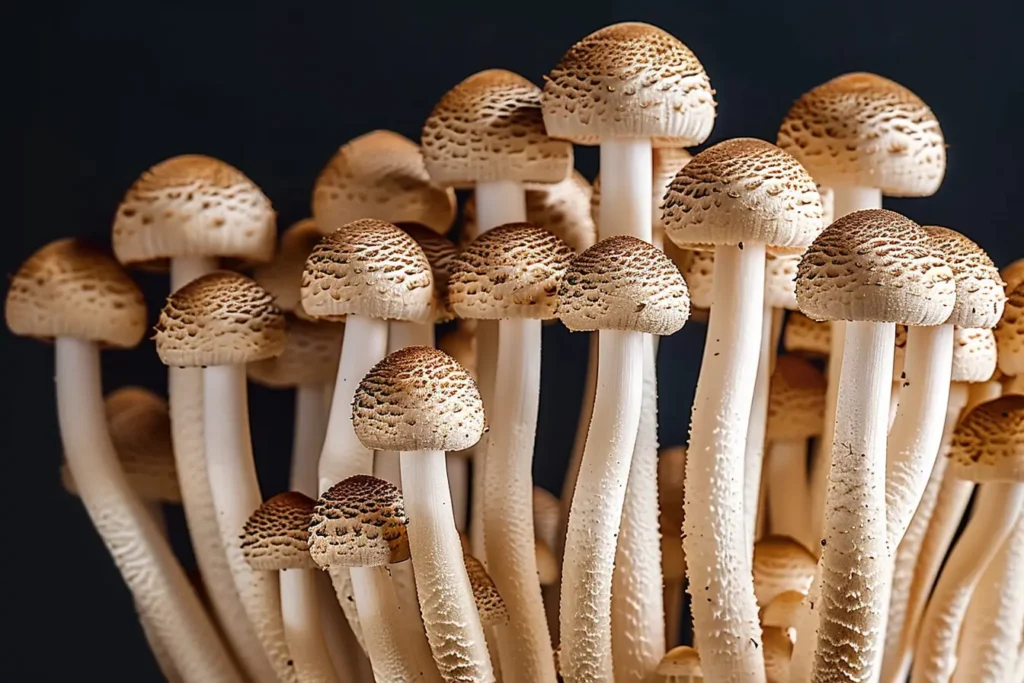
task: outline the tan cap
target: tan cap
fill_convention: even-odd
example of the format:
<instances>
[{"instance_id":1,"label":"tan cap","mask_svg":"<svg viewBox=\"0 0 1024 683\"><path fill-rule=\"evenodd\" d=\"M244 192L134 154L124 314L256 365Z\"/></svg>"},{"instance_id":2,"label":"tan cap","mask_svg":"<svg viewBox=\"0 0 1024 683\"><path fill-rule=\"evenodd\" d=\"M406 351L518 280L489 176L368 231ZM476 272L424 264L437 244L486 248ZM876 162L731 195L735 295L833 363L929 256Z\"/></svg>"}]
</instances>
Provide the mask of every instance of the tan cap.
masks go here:
<instances>
[{"instance_id":1,"label":"tan cap","mask_svg":"<svg viewBox=\"0 0 1024 683\"><path fill-rule=\"evenodd\" d=\"M310 518L315 504L308 496L298 492L284 492L266 501L249 517L243 528L241 547L243 555L251 568L260 571L278 571L290 569L314 569L318 566L310 555L308 542Z\"/></svg>"},{"instance_id":2,"label":"tan cap","mask_svg":"<svg viewBox=\"0 0 1024 683\"><path fill-rule=\"evenodd\" d=\"M454 327L440 333L436 346L442 351L454 358L459 364L463 366L473 378L477 380L476 357L476 320L458 320Z\"/></svg>"},{"instance_id":3,"label":"tan cap","mask_svg":"<svg viewBox=\"0 0 1024 683\"><path fill-rule=\"evenodd\" d=\"M471 555L464 554L464 561L473 595L482 626L502 626L508 624L509 618L505 603L493 581L480 561Z\"/></svg>"},{"instance_id":4,"label":"tan cap","mask_svg":"<svg viewBox=\"0 0 1024 683\"><path fill-rule=\"evenodd\" d=\"M998 271L986 252L964 235L951 229L934 226L924 226L924 230L930 235L934 246L943 256L953 273L956 289L956 300L951 317L945 322L962 327L991 329L999 321L1006 298L1003 282Z\"/></svg>"},{"instance_id":5,"label":"tan cap","mask_svg":"<svg viewBox=\"0 0 1024 683\"><path fill-rule=\"evenodd\" d=\"M689 296L685 282L677 267L665 254L648 243L631 236L620 235L600 241L574 259L558 290L558 317L571 331L591 331L601 329L636 331L662 335L671 335L683 327L689 315Z\"/></svg>"},{"instance_id":6,"label":"tan cap","mask_svg":"<svg viewBox=\"0 0 1024 683\"><path fill-rule=\"evenodd\" d=\"M316 318L339 319L351 314L383 319L427 323L434 318L434 284L430 265L423 251L411 236L392 224L372 219L361 219L348 224L331 234L323 237L307 259L301 289L302 306L307 314Z\"/></svg>"},{"instance_id":7,"label":"tan cap","mask_svg":"<svg viewBox=\"0 0 1024 683\"><path fill-rule=\"evenodd\" d=\"M715 115L714 92L704 68L691 50L670 34L649 24L628 22L605 27L587 36L570 48L545 80L543 99L544 122L550 135L584 145L595 145L603 138L650 138L655 147L689 147L704 143L713 128Z\"/></svg>"},{"instance_id":8,"label":"tan cap","mask_svg":"<svg viewBox=\"0 0 1024 683\"><path fill-rule=\"evenodd\" d=\"M278 355L285 349L285 317L273 302L271 295L253 280L237 273L226 271L217 271L192 281L168 297L155 329L156 352L167 366L196 367L249 363Z\"/></svg>"},{"instance_id":9,"label":"tan cap","mask_svg":"<svg viewBox=\"0 0 1024 683\"><path fill-rule=\"evenodd\" d=\"M867 187L879 189L888 196L929 196L937 190L944 176L946 160L945 143L938 121L925 103L911 91L888 79L868 73L850 73L833 79L803 95L790 110L779 129L778 144L801 162L819 183L833 187Z\"/></svg>"},{"instance_id":10,"label":"tan cap","mask_svg":"<svg viewBox=\"0 0 1024 683\"><path fill-rule=\"evenodd\" d=\"M246 368L249 379L255 383L274 388L288 388L306 385L323 385L331 381L336 374L345 327L342 323L308 321L286 314L286 334L284 348L280 355L249 363Z\"/></svg>"},{"instance_id":11,"label":"tan cap","mask_svg":"<svg viewBox=\"0 0 1024 683\"><path fill-rule=\"evenodd\" d=\"M273 261L254 269L253 278L274 297L276 305L282 310L308 319L301 305L300 291L306 260L323 236L312 219L305 219L290 226L282 235L277 253Z\"/></svg>"},{"instance_id":12,"label":"tan cap","mask_svg":"<svg viewBox=\"0 0 1024 683\"><path fill-rule=\"evenodd\" d=\"M795 282L801 254L768 254L765 269L765 283L764 304L773 308L793 310L797 308L795 289Z\"/></svg>"},{"instance_id":13,"label":"tan cap","mask_svg":"<svg viewBox=\"0 0 1024 683\"><path fill-rule=\"evenodd\" d=\"M956 427L949 455L952 474L960 478L977 482L999 482L1024 483L1024 395L1007 395L979 405L969 412Z\"/></svg>"},{"instance_id":14,"label":"tan cap","mask_svg":"<svg viewBox=\"0 0 1024 683\"><path fill-rule=\"evenodd\" d=\"M438 324L450 321L455 317L448 296L448 284L454 259L459 253L459 247L448 238L433 231L429 227L419 223L402 222L395 225L408 234L420 246L430 265L435 289L434 306L434 323Z\"/></svg>"},{"instance_id":15,"label":"tan cap","mask_svg":"<svg viewBox=\"0 0 1024 683\"><path fill-rule=\"evenodd\" d=\"M422 151L416 143L397 133L385 130L376 130L353 139L340 147L321 172L315 184L312 203L313 213L322 232L328 234L353 221L370 218L391 222L416 222L425 224L438 233L447 232L456 216L456 199L453 190L439 187L432 182L425 165Z\"/></svg>"},{"instance_id":16,"label":"tan cap","mask_svg":"<svg viewBox=\"0 0 1024 683\"><path fill-rule=\"evenodd\" d=\"M770 143L752 138L738 138L719 143L698 154L678 172L665 195L662 218L667 236L680 246L690 248L707 248L712 245L741 245L747 241L763 243L780 252L802 252L824 228L820 196L812 178L794 158Z\"/></svg>"},{"instance_id":17,"label":"tan cap","mask_svg":"<svg viewBox=\"0 0 1024 683\"><path fill-rule=\"evenodd\" d=\"M541 586L551 586L557 584L560 577L560 568L558 559L553 549L546 543L539 538L535 538L535 557L538 573L539 582Z\"/></svg>"},{"instance_id":18,"label":"tan cap","mask_svg":"<svg viewBox=\"0 0 1024 683\"><path fill-rule=\"evenodd\" d=\"M111 347L131 348L138 344L146 330L146 308L140 289L109 252L74 238L53 241L30 256L13 276L6 298L5 313L7 325L13 334L45 340L61 337L72 337Z\"/></svg>"},{"instance_id":19,"label":"tan cap","mask_svg":"<svg viewBox=\"0 0 1024 683\"><path fill-rule=\"evenodd\" d=\"M410 557L406 526L408 522L401 493L392 483L367 475L356 475L334 485L317 501L309 523L310 554L318 565L325 569L343 567L374 567L403 562Z\"/></svg>"},{"instance_id":20,"label":"tan cap","mask_svg":"<svg viewBox=\"0 0 1024 683\"><path fill-rule=\"evenodd\" d=\"M478 182L501 181L556 183L568 178L573 168L573 151L570 143L548 137L541 110L541 89L520 75L500 69L490 69L470 76L450 90L437 104L424 124L421 139L427 169L432 179L442 185L468 189Z\"/></svg>"},{"instance_id":21,"label":"tan cap","mask_svg":"<svg viewBox=\"0 0 1024 683\"><path fill-rule=\"evenodd\" d=\"M873 209L850 213L832 224L811 245L800 262L797 280L797 300L802 312L815 320L845 320L898 323L921 326L942 324L950 317L957 296L952 271L932 242L929 234L914 222L892 211Z\"/></svg>"},{"instance_id":22,"label":"tan cap","mask_svg":"<svg viewBox=\"0 0 1024 683\"><path fill-rule=\"evenodd\" d=\"M276 237L276 216L269 200L254 183L237 169L217 159L200 155L184 155L167 159L148 170L130 187L117 210L112 230L113 248L118 260L127 265L164 266L168 259L182 256L217 257L251 263L267 262L273 257Z\"/></svg>"},{"instance_id":23,"label":"tan cap","mask_svg":"<svg viewBox=\"0 0 1024 683\"><path fill-rule=\"evenodd\" d=\"M996 371L997 357L997 346L995 336L991 329L983 329L961 328L957 327L955 331L952 365L951 381L972 383L985 382L991 379Z\"/></svg>"},{"instance_id":24,"label":"tan cap","mask_svg":"<svg viewBox=\"0 0 1024 683\"><path fill-rule=\"evenodd\" d=\"M562 508L560 499L552 493L539 486L535 485L533 489L532 503L534 531L535 537L551 548L556 547L558 529L561 522Z\"/></svg>"},{"instance_id":25,"label":"tan cap","mask_svg":"<svg viewBox=\"0 0 1024 683\"><path fill-rule=\"evenodd\" d=\"M409 451L459 451L475 445L486 430L483 406L476 384L463 367L448 355L436 349L418 346L409 346L393 352L372 368L362 380L355 393L352 415L355 434L365 447L376 450Z\"/></svg>"},{"instance_id":26,"label":"tan cap","mask_svg":"<svg viewBox=\"0 0 1024 683\"><path fill-rule=\"evenodd\" d=\"M1009 291L1003 314L995 330L995 337L998 349L998 365L1001 372L1006 375L1013 376L1024 375L1024 279L1016 285L1014 289Z\"/></svg>"},{"instance_id":27,"label":"tan cap","mask_svg":"<svg viewBox=\"0 0 1024 683\"><path fill-rule=\"evenodd\" d=\"M793 650L793 643L784 629L773 627L764 627L762 634L762 642L766 679L767 683L787 683L790 679L790 669Z\"/></svg>"},{"instance_id":28,"label":"tan cap","mask_svg":"<svg viewBox=\"0 0 1024 683\"><path fill-rule=\"evenodd\" d=\"M692 679L702 680L703 676L698 651L688 646L677 646L668 651L662 658L656 670L657 674L665 681L672 683L685 677Z\"/></svg>"},{"instance_id":29,"label":"tan cap","mask_svg":"<svg viewBox=\"0 0 1024 683\"><path fill-rule=\"evenodd\" d=\"M761 619L763 626L785 629L797 627L802 603L805 597L805 593L790 590L780 593L764 607Z\"/></svg>"},{"instance_id":30,"label":"tan cap","mask_svg":"<svg viewBox=\"0 0 1024 683\"><path fill-rule=\"evenodd\" d=\"M1024 257L1011 263L1000 270L1001 279L1005 281L1005 290L1009 292L1016 289L1017 285L1024 281Z\"/></svg>"},{"instance_id":31,"label":"tan cap","mask_svg":"<svg viewBox=\"0 0 1024 683\"><path fill-rule=\"evenodd\" d=\"M782 592L793 590L806 593L810 586L817 564L814 556L798 542L788 537L776 536L767 536L754 544L753 563L754 590L759 607L764 607Z\"/></svg>"},{"instance_id":32,"label":"tan cap","mask_svg":"<svg viewBox=\"0 0 1024 683\"><path fill-rule=\"evenodd\" d=\"M830 354L831 334L831 328L828 323L815 321L798 311L792 311L788 315L783 334L783 348L789 353L805 355L811 357L826 357Z\"/></svg>"},{"instance_id":33,"label":"tan cap","mask_svg":"<svg viewBox=\"0 0 1024 683\"><path fill-rule=\"evenodd\" d=\"M827 381L823 374L811 363L797 356L781 355L777 359L770 383L767 425L767 438L772 441L779 440L805 440L822 434L824 423L825 397L827 388Z\"/></svg>"}]
</instances>

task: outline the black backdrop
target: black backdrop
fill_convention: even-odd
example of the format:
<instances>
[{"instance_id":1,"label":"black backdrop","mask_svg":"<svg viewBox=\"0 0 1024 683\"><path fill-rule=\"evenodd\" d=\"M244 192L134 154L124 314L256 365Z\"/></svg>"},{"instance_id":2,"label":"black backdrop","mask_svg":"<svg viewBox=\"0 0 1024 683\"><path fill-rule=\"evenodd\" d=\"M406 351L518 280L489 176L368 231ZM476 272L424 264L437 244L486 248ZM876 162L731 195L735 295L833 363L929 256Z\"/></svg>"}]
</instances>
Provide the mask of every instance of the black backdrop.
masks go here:
<instances>
[{"instance_id":1,"label":"black backdrop","mask_svg":"<svg viewBox=\"0 0 1024 683\"><path fill-rule=\"evenodd\" d=\"M935 198L886 202L920 222L949 225L977 239L1001 266L1024 252L1020 222L1014 215L1024 151L1020 10L1010 2L969 3L956 9L936 2L653 2L593 0L583 3L523 0L514 3L288 2L257 0L237 4L209 0L205 3L155 2L23 5L5 18L7 79L4 109L16 118L5 149L21 152L9 205L20 208L21 220L6 225L1 269L9 275L37 246L72 233L106 242L113 212L124 190L143 169L168 156L192 151L219 157L240 168L262 187L275 204L282 228L309 214L310 187L320 167L341 143L373 128L390 128L415 139L435 100L461 78L487 67L508 67L538 82L572 42L604 24L631 19L653 22L682 38L702 60L718 93L719 115L711 142L741 135L771 139L789 104L805 90L842 72L867 69L898 80L916 91L937 112L950 147L947 179ZM158 680L124 588L78 503L62 492L57 474L60 452L54 408L51 348L10 336L2 335L4 503L8 545L3 558L4 680L134 682ZM536 470L539 482L557 492L573 436L587 341L553 325L545 331L546 354ZM700 355L702 326L694 324L663 343L661 353L661 441L667 445L685 443L689 403ZM265 495L283 490L290 437L291 396L254 387L251 392L255 445ZM107 354L105 376L109 388L135 382L163 391L165 375L148 341L136 352ZM162 299L165 278L139 276L154 312ZM590 178L596 172L596 153L580 149L576 165ZM171 516L175 533L183 529L180 516Z\"/></svg>"}]
</instances>

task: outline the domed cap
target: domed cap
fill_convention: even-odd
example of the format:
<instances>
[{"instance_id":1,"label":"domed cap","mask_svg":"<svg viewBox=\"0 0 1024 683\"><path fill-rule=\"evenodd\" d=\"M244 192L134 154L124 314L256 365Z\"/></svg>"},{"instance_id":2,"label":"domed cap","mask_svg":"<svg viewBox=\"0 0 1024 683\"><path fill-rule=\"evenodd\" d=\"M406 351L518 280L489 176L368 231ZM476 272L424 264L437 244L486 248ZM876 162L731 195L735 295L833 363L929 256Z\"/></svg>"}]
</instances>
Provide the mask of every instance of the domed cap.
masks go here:
<instances>
[{"instance_id":1,"label":"domed cap","mask_svg":"<svg viewBox=\"0 0 1024 683\"><path fill-rule=\"evenodd\" d=\"M964 235L948 228L933 226L924 226L924 230L931 236L934 248L940 252L953 273L956 290L956 300L951 317L945 322L961 327L991 329L999 321L1006 298L1003 282L998 271L986 252Z\"/></svg>"},{"instance_id":2,"label":"domed cap","mask_svg":"<svg viewBox=\"0 0 1024 683\"><path fill-rule=\"evenodd\" d=\"M310 555L308 542L310 518L315 504L308 496L298 492L284 492L266 501L251 515L244 525L241 543L242 553L250 567L258 571L277 571L291 569L314 569L318 566Z\"/></svg>"},{"instance_id":3,"label":"domed cap","mask_svg":"<svg viewBox=\"0 0 1024 683\"><path fill-rule=\"evenodd\" d=\"M424 125L421 138L427 169L432 179L442 185L467 188L478 182L501 181L555 183L566 179L573 170L573 151L570 143L548 137L541 110L541 90L522 76L502 69L490 69L470 76L450 90L434 108Z\"/></svg>"},{"instance_id":4,"label":"domed cap","mask_svg":"<svg viewBox=\"0 0 1024 683\"><path fill-rule=\"evenodd\" d=\"M667 236L680 246L691 248L712 245L740 245L748 241L763 243L779 251L802 252L824 228L820 197L813 179L793 157L767 142L751 138L738 138L719 143L698 154L678 172L665 195L662 214Z\"/></svg>"},{"instance_id":5,"label":"domed cap","mask_svg":"<svg viewBox=\"0 0 1024 683\"><path fill-rule=\"evenodd\" d=\"M414 451L458 451L476 445L486 429L482 402L475 382L464 368L448 355L436 349L418 346L409 346L393 352L372 368L359 384L353 401L353 426L356 435L365 447L375 450Z\"/></svg>"},{"instance_id":6,"label":"domed cap","mask_svg":"<svg viewBox=\"0 0 1024 683\"><path fill-rule=\"evenodd\" d=\"M1016 289L1017 285L1024 281L1024 257L1013 262L1001 269L1000 274L1002 280L1005 281L1005 290L1008 293Z\"/></svg>"},{"instance_id":7,"label":"domed cap","mask_svg":"<svg viewBox=\"0 0 1024 683\"><path fill-rule=\"evenodd\" d=\"M300 317L307 317L302 309L300 295L300 290L307 258L319 242L322 236L313 219L305 219L289 227L282 235L277 253L273 261L254 269L253 278L274 297L276 305L283 311L296 314Z\"/></svg>"},{"instance_id":8,"label":"domed cap","mask_svg":"<svg viewBox=\"0 0 1024 683\"><path fill-rule=\"evenodd\" d=\"M817 564L814 556L800 544L791 538L779 536L767 536L754 544L753 563L754 589L759 607L764 607L782 592L793 590L806 593L810 586Z\"/></svg>"},{"instance_id":9,"label":"domed cap","mask_svg":"<svg viewBox=\"0 0 1024 683\"><path fill-rule=\"evenodd\" d=\"M544 121L550 135L584 145L596 145L603 138L650 138L656 147L689 147L703 143L712 131L715 115L714 93L705 70L693 52L677 39L659 28L643 23L627 22L609 26L587 36L573 46L545 79L543 98Z\"/></svg>"},{"instance_id":10,"label":"domed cap","mask_svg":"<svg viewBox=\"0 0 1024 683\"><path fill-rule=\"evenodd\" d=\"M995 372L997 363L997 346L995 337L991 329L955 328L951 381L976 383L989 381Z\"/></svg>"},{"instance_id":11,"label":"domed cap","mask_svg":"<svg viewBox=\"0 0 1024 683\"><path fill-rule=\"evenodd\" d=\"M621 235L602 240L575 258L570 266L559 288L558 318L572 331L591 331L601 329L636 331L662 335L671 335L683 327L689 315L689 296L685 281L676 266L665 254L648 243L630 236Z\"/></svg>"},{"instance_id":12,"label":"domed cap","mask_svg":"<svg viewBox=\"0 0 1024 683\"><path fill-rule=\"evenodd\" d=\"M334 376L338 365L345 326L340 323L307 321L286 314L286 333L283 351L278 356L249 363L246 368L249 379L255 383L274 388L288 388L306 385L321 385L329 378Z\"/></svg>"},{"instance_id":13,"label":"domed cap","mask_svg":"<svg viewBox=\"0 0 1024 683\"><path fill-rule=\"evenodd\" d=\"M141 291L120 265L108 252L74 238L52 242L35 253L24 262L13 277L7 294L5 315L8 328L16 335L48 340L60 337L72 337L112 347L130 348L138 344L146 330L146 309Z\"/></svg>"},{"instance_id":14,"label":"domed cap","mask_svg":"<svg viewBox=\"0 0 1024 683\"><path fill-rule=\"evenodd\" d=\"M969 412L956 427L949 455L953 474L963 479L978 482L999 482L1024 483L1024 395L1007 395L979 405Z\"/></svg>"},{"instance_id":15,"label":"domed cap","mask_svg":"<svg viewBox=\"0 0 1024 683\"><path fill-rule=\"evenodd\" d=\"M795 310L797 306L795 288L796 276L801 256L800 254L769 254L766 260L764 305L774 308Z\"/></svg>"},{"instance_id":16,"label":"domed cap","mask_svg":"<svg viewBox=\"0 0 1024 683\"><path fill-rule=\"evenodd\" d=\"M823 427L827 382L823 374L811 363L797 356L783 355L778 357L770 383L767 425L767 436L769 440L805 440L822 434Z\"/></svg>"},{"instance_id":17,"label":"domed cap","mask_svg":"<svg viewBox=\"0 0 1024 683\"><path fill-rule=\"evenodd\" d=\"M301 287L302 304L306 313L316 318L339 319L348 314L354 314L383 319L426 323L431 321L434 308L434 285L430 265L421 249L412 237L392 224L372 219L361 219L353 222L322 238L307 259Z\"/></svg>"},{"instance_id":18,"label":"domed cap","mask_svg":"<svg viewBox=\"0 0 1024 683\"><path fill-rule=\"evenodd\" d=\"M508 624L509 616L504 601L500 595L497 588L481 562L470 554L464 554L464 561L475 602L482 626L501 626Z\"/></svg>"},{"instance_id":19,"label":"domed cap","mask_svg":"<svg viewBox=\"0 0 1024 683\"><path fill-rule=\"evenodd\" d=\"M421 222L440 234L446 232L452 224L456 211L456 198L453 190L439 187L432 182L424 162L423 153L416 143L397 133L385 130L376 130L356 138L343 145L329 161L317 178L313 196L313 213L322 232L328 234L353 221L370 218L391 222Z\"/></svg>"},{"instance_id":20,"label":"domed cap","mask_svg":"<svg viewBox=\"0 0 1024 683\"><path fill-rule=\"evenodd\" d=\"M434 323L443 323L452 320L455 316L450 304L448 293L448 284L454 260L460 249L448 238L433 231L429 227L419 223L404 222L395 225L408 234L420 246L431 268L435 291L434 304Z\"/></svg>"},{"instance_id":21,"label":"domed cap","mask_svg":"<svg viewBox=\"0 0 1024 683\"><path fill-rule=\"evenodd\" d=\"M785 629L797 627L800 610L805 594L798 591L786 591L779 594L762 610L762 626Z\"/></svg>"},{"instance_id":22,"label":"domed cap","mask_svg":"<svg viewBox=\"0 0 1024 683\"><path fill-rule=\"evenodd\" d=\"M813 320L798 311L793 311L788 315L783 334L783 348L790 353L806 355L812 357L826 357L830 354L831 336L831 326L827 323Z\"/></svg>"},{"instance_id":23,"label":"domed cap","mask_svg":"<svg viewBox=\"0 0 1024 683\"><path fill-rule=\"evenodd\" d=\"M892 211L875 209L850 213L834 222L811 245L800 262L797 279L797 300L802 312L815 320L843 320L902 323L908 325L927 326L945 323L952 311L956 297L952 271L934 246L928 233L912 221Z\"/></svg>"},{"instance_id":24,"label":"domed cap","mask_svg":"<svg viewBox=\"0 0 1024 683\"><path fill-rule=\"evenodd\" d=\"M801 97L790 110L779 129L778 144L802 163L819 183L833 187L876 187L889 196L929 196L937 190L944 176L946 160L945 143L938 121L925 103L911 91L888 79L868 73L851 73L836 78L815 88Z\"/></svg>"},{"instance_id":25,"label":"domed cap","mask_svg":"<svg viewBox=\"0 0 1024 683\"><path fill-rule=\"evenodd\" d=\"M995 330L995 338L997 343L999 368L1003 374L1010 376L1024 375L1024 279L1013 290L1009 291L1003 314Z\"/></svg>"},{"instance_id":26,"label":"domed cap","mask_svg":"<svg viewBox=\"0 0 1024 683\"><path fill-rule=\"evenodd\" d=\"M195 367L249 363L278 355L284 351L286 339L284 315L273 302L272 296L254 281L235 272L218 271L192 281L168 297L155 329L156 350L165 365L180 367Z\"/></svg>"},{"instance_id":27,"label":"domed cap","mask_svg":"<svg viewBox=\"0 0 1024 683\"><path fill-rule=\"evenodd\" d=\"M572 249L552 233L527 223L513 223L494 228L477 237L454 261L449 286L449 296L454 310L461 318L496 319L518 318L549 319L555 316L558 287L574 256Z\"/></svg>"},{"instance_id":28,"label":"domed cap","mask_svg":"<svg viewBox=\"0 0 1024 683\"><path fill-rule=\"evenodd\" d=\"M712 305L712 291L714 268L714 252L685 249L682 253L682 258L679 267L687 285L691 303L695 307L709 309Z\"/></svg>"},{"instance_id":29,"label":"domed cap","mask_svg":"<svg viewBox=\"0 0 1024 683\"><path fill-rule=\"evenodd\" d=\"M703 677L698 651L688 646L677 646L667 652L663 657L656 670L657 674L667 681L673 681L684 677L699 678Z\"/></svg>"},{"instance_id":30,"label":"domed cap","mask_svg":"<svg viewBox=\"0 0 1024 683\"><path fill-rule=\"evenodd\" d=\"M407 520L401 492L392 483L367 475L356 475L332 486L317 502L309 523L310 553L317 564L324 569L342 567L373 567L399 563L410 558L406 527Z\"/></svg>"},{"instance_id":31,"label":"domed cap","mask_svg":"<svg viewBox=\"0 0 1024 683\"><path fill-rule=\"evenodd\" d=\"M269 200L255 184L237 169L217 159L200 155L184 155L168 159L149 169L131 186L118 208L112 230L113 249L119 261L124 264L163 265L167 259L182 256L216 257L238 259L244 262L266 262L272 258L276 239L276 215Z\"/></svg>"}]
</instances>

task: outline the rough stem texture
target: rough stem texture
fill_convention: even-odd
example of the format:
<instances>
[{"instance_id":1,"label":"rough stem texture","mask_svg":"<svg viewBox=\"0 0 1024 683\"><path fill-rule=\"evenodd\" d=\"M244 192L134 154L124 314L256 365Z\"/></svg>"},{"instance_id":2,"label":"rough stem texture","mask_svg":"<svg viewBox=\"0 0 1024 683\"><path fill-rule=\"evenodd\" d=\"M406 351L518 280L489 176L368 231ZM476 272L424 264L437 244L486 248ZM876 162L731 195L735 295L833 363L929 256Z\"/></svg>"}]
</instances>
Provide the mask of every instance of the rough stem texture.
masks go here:
<instances>
[{"instance_id":1,"label":"rough stem texture","mask_svg":"<svg viewBox=\"0 0 1024 683\"><path fill-rule=\"evenodd\" d=\"M773 442L769 447L767 460L768 474L768 518L772 534L794 538L806 546L809 537L807 519L809 501L806 464L807 450L807 442L803 440L782 440Z\"/></svg>"},{"instance_id":2,"label":"rough stem texture","mask_svg":"<svg viewBox=\"0 0 1024 683\"><path fill-rule=\"evenodd\" d=\"M773 310L769 305L764 311L760 336L759 357L745 445L743 482L744 490L744 515L750 555L752 557L760 495L765 444L770 379L772 370L772 330Z\"/></svg>"},{"instance_id":3,"label":"rough stem texture","mask_svg":"<svg viewBox=\"0 0 1024 683\"><path fill-rule=\"evenodd\" d=\"M310 569L292 569L279 572L281 607L285 637L295 668L298 683L333 683L338 681L321 626L317 585L316 581L318 572Z\"/></svg>"},{"instance_id":4,"label":"rough stem texture","mask_svg":"<svg viewBox=\"0 0 1024 683\"><path fill-rule=\"evenodd\" d=\"M618 235L631 235L650 242L652 229L653 155L651 141L646 138L603 139L600 144L601 197L598 220L599 240Z\"/></svg>"}]
</instances>

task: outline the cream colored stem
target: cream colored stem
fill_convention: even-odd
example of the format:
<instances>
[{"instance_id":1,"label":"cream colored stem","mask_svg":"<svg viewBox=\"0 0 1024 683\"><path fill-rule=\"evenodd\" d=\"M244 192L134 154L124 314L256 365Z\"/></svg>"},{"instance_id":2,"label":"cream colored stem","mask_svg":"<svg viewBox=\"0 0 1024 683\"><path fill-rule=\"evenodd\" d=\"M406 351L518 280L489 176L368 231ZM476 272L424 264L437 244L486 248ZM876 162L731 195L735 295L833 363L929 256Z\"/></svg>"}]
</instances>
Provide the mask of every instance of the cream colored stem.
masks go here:
<instances>
[{"instance_id":1,"label":"cream colored stem","mask_svg":"<svg viewBox=\"0 0 1024 683\"><path fill-rule=\"evenodd\" d=\"M478 182L475 187L476 217L479 234L504 224L519 222L523 222L527 220L525 189L522 183L514 181L491 181L487 182Z\"/></svg>"},{"instance_id":2,"label":"cream colored stem","mask_svg":"<svg viewBox=\"0 0 1024 683\"><path fill-rule=\"evenodd\" d=\"M768 516L772 535L789 536L805 545L809 542L807 521L808 511L808 495L806 462L807 452L807 442L803 440L783 440L772 442L769 447L768 464Z\"/></svg>"},{"instance_id":3,"label":"cream colored stem","mask_svg":"<svg viewBox=\"0 0 1024 683\"><path fill-rule=\"evenodd\" d=\"M615 235L631 235L650 242L652 238L653 151L650 139L643 138L601 139L600 146L601 198L597 223L599 233L598 238L602 240Z\"/></svg>"},{"instance_id":4,"label":"cream colored stem","mask_svg":"<svg viewBox=\"0 0 1024 683\"><path fill-rule=\"evenodd\" d=\"M176 671L188 683L228 682L241 683L242 679L219 636L166 540L125 477L108 430L103 398L99 349L94 343L70 338L58 338L55 343L56 388L58 414L62 443L68 466L83 504L134 599L136 607L158 642L165 647Z\"/></svg>"},{"instance_id":5,"label":"cream colored stem","mask_svg":"<svg viewBox=\"0 0 1024 683\"><path fill-rule=\"evenodd\" d=\"M150 624L148 619L140 611L137 615L139 619L141 628L160 671L168 683L185 683L183 678L179 675L169 652L159 639L154 626Z\"/></svg>"},{"instance_id":6,"label":"cream colored stem","mask_svg":"<svg viewBox=\"0 0 1024 683\"><path fill-rule=\"evenodd\" d=\"M307 569L292 569L279 572L280 598L285 637L299 683L334 683L341 680L336 676L334 668L321 627L316 580L318 571Z\"/></svg>"},{"instance_id":7,"label":"cream colored stem","mask_svg":"<svg viewBox=\"0 0 1024 683\"><path fill-rule=\"evenodd\" d=\"M763 465L769 389L772 360L772 331L773 309L766 305L763 315L760 336L759 357L745 445L743 482L744 492L744 513L745 525L748 541L748 559L752 558L762 478L761 474Z\"/></svg>"},{"instance_id":8,"label":"cream colored stem","mask_svg":"<svg viewBox=\"0 0 1024 683\"><path fill-rule=\"evenodd\" d=\"M340 680L345 683L349 681L364 681L372 678L371 666L361 643L361 629L358 636L350 625L347 617L339 602L338 594L328 573L321 571L317 577L317 587L324 634L335 670ZM352 603L352 612L358 628L358 616Z\"/></svg>"},{"instance_id":9,"label":"cream colored stem","mask_svg":"<svg viewBox=\"0 0 1024 683\"><path fill-rule=\"evenodd\" d=\"M825 499L828 487L828 476L830 469L831 448L835 427L835 419L846 327L845 321L835 321L830 324L830 352L827 370L827 384L825 414L825 421L822 435L818 442L818 451L812 469L810 525L816 542L811 544L811 550L817 553L821 551L818 543L823 535L825 507Z\"/></svg>"},{"instance_id":10,"label":"cream colored stem","mask_svg":"<svg viewBox=\"0 0 1024 683\"><path fill-rule=\"evenodd\" d=\"M834 221L850 213L857 211L871 209L878 209L882 207L882 193L879 189L864 187L833 187L834 197Z\"/></svg>"},{"instance_id":11,"label":"cream colored stem","mask_svg":"<svg viewBox=\"0 0 1024 683\"><path fill-rule=\"evenodd\" d=\"M296 387L294 429L290 478L290 489L302 493L315 499L317 495L317 469L326 429L326 412L324 408L324 384L314 384Z\"/></svg>"}]
</instances>

